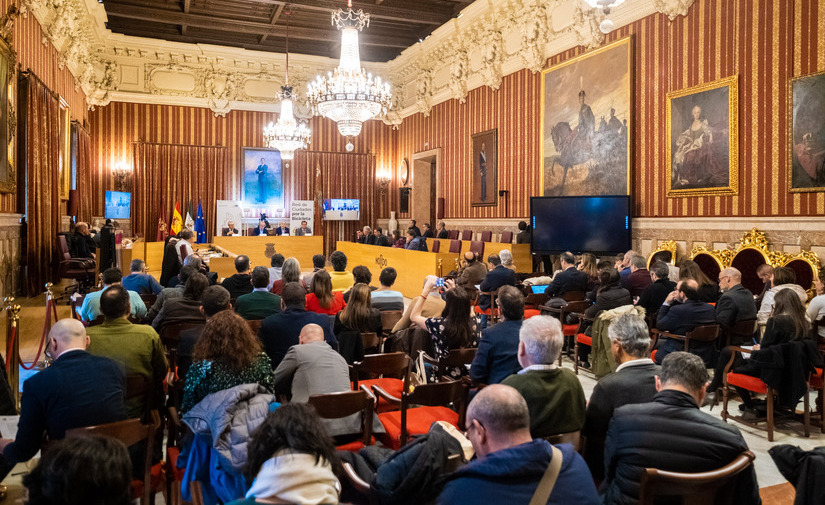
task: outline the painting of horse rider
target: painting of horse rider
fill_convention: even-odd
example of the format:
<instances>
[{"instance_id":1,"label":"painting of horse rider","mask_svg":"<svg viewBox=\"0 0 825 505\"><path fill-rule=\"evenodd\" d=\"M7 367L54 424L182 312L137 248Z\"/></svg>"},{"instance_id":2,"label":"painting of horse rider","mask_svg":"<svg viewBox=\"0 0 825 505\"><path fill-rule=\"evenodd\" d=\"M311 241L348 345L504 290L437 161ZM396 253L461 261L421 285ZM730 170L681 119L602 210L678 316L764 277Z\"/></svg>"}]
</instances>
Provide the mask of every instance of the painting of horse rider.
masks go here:
<instances>
[{"instance_id":1,"label":"painting of horse rider","mask_svg":"<svg viewBox=\"0 0 825 505\"><path fill-rule=\"evenodd\" d=\"M630 151L630 136L633 130L632 98L632 37L627 37L606 46L566 61L542 72L542 169L541 176L543 196L629 195Z\"/></svg>"},{"instance_id":2,"label":"painting of horse rider","mask_svg":"<svg viewBox=\"0 0 825 505\"><path fill-rule=\"evenodd\" d=\"M792 101L791 108L792 126L790 134L790 147L791 169L789 173L790 192L825 191L825 120L825 71L816 74L797 77L791 80L791 91Z\"/></svg>"},{"instance_id":3,"label":"painting of horse rider","mask_svg":"<svg viewBox=\"0 0 825 505\"><path fill-rule=\"evenodd\" d=\"M735 76L667 94L667 136L668 142L667 157L668 161L667 180L669 184L667 196L689 196L735 194L738 190L737 124L736 120L738 116L737 77Z\"/></svg>"}]
</instances>

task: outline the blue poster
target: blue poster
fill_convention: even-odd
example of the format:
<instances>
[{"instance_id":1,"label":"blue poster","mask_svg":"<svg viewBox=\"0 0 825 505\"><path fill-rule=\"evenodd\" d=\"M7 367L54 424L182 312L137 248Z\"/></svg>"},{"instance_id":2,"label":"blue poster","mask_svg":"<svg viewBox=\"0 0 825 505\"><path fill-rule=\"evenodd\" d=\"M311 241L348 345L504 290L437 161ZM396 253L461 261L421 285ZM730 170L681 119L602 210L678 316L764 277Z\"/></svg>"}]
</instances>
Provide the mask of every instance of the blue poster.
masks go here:
<instances>
[{"instance_id":1,"label":"blue poster","mask_svg":"<svg viewBox=\"0 0 825 505\"><path fill-rule=\"evenodd\" d=\"M246 204L275 206L283 209L283 183L280 152L278 150L250 148L243 148L243 170L242 199Z\"/></svg>"}]
</instances>

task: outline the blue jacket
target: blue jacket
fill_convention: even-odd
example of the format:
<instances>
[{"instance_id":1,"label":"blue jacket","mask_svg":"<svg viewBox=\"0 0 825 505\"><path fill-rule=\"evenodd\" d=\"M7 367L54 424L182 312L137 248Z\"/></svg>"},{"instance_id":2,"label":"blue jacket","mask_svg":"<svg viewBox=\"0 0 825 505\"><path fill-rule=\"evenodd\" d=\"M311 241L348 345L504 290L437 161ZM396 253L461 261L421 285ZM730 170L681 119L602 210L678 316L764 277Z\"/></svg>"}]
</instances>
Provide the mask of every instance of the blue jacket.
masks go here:
<instances>
[{"instance_id":1,"label":"blue jacket","mask_svg":"<svg viewBox=\"0 0 825 505\"><path fill-rule=\"evenodd\" d=\"M552 458L552 445L543 439L536 439L531 442L494 452L482 460L475 460L457 471L451 477L436 502L440 505L519 504L529 503ZM579 505L598 504L599 500L591 475L582 457L568 443L556 446L562 451L562 465L558 478L547 503L560 505L575 504Z\"/></svg>"},{"instance_id":2,"label":"blue jacket","mask_svg":"<svg viewBox=\"0 0 825 505\"><path fill-rule=\"evenodd\" d=\"M259 337L263 344L264 350L269 356L272 362L272 368L276 369L291 346L299 344L299 335L302 328L308 324L317 324L324 329L325 340L333 349L338 350L338 342L332 330L332 324L333 320L330 316L307 311L302 307L287 307L285 311L268 316L263 321L259 333Z\"/></svg>"},{"instance_id":3,"label":"blue jacket","mask_svg":"<svg viewBox=\"0 0 825 505\"><path fill-rule=\"evenodd\" d=\"M470 377L475 381L488 384L497 384L510 375L518 372L522 368L518 360L517 355L519 340L519 333L523 320L513 321L505 320L482 331L482 335L477 352L470 369Z\"/></svg>"},{"instance_id":4,"label":"blue jacket","mask_svg":"<svg viewBox=\"0 0 825 505\"><path fill-rule=\"evenodd\" d=\"M506 285L516 286L517 282L515 272L501 265L499 265L489 271L480 285L480 291L486 292L490 292ZM491 302L489 295L479 295L478 301L478 305L481 310L486 310L490 308Z\"/></svg>"},{"instance_id":5,"label":"blue jacket","mask_svg":"<svg viewBox=\"0 0 825 505\"><path fill-rule=\"evenodd\" d=\"M659 310L656 327L660 330L666 331L678 335L683 335L701 325L716 324L716 312L713 306L704 302L688 300L683 303L676 303L671 306L663 304ZM684 350L684 341L666 338L660 341L655 359L656 364L661 364L663 359L671 352ZM714 359L713 352L715 346L713 342L691 342L689 351L700 356L709 367L713 367Z\"/></svg>"},{"instance_id":6,"label":"blue jacket","mask_svg":"<svg viewBox=\"0 0 825 505\"><path fill-rule=\"evenodd\" d=\"M153 276L143 273L139 273L135 272L123 278L122 283L123 287L130 291L136 292L139 294L159 294L163 288Z\"/></svg>"},{"instance_id":7,"label":"blue jacket","mask_svg":"<svg viewBox=\"0 0 825 505\"><path fill-rule=\"evenodd\" d=\"M545 291L548 296L553 297L561 296L567 292L576 291L587 292L589 278L587 274L578 270L574 267L570 267L557 274Z\"/></svg>"}]
</instances>

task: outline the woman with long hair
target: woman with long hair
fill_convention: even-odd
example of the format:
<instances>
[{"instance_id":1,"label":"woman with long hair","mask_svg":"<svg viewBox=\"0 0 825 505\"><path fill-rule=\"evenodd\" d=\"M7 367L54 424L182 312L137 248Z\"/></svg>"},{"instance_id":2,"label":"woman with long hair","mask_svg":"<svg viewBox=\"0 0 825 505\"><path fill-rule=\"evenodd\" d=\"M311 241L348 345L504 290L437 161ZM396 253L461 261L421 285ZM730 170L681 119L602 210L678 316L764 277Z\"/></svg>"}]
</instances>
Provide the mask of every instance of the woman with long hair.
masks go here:
<instances>
[{"instance_id":1,"label":"woman with long hair","mask_svg":"<svg viewBox=\"0 0 825 505\"><path fill-rule=\"evenodd\" d=\"M184 286L182 296L165 300L157 315L153 320L152 325L158 333L162 333L166 326L170 324L188 322L203 323L204 317L200 310L201 300L204 292L209 285L209 282L205 275L197 272L190 274Z\"/></svg>"},{"instance_id":2,"label":"woman with long hair","mask_svg":"<svg viewBox=\"0 0 825 505\"><path fill-rule=\"evenodd\" d=\"M600 281L599 277L598 260L595 255L588 253L583 253L577 267L578 270L584 273L588 276L588 286L587 291L590 292L597 289Z\"/></svg>"},{"instance_id":3,"label":"woman with long hair","mask_svg":"<svg viewBox=\"0 0 825 505\"><path fill-rule=\"evenodd\" d=\"M369 285L362 283L357 283L352 287L350 291L349 301L344 309L336 315L335 324L335 333L338 334L338 328L356 330L363 332L377 332L380 336L382 329L380 311L371 306L371 291Z\"/></svg>"},{"instance_id":4,"label":"woman with long hair","mask_svg":"<svg viewBox=\"0 0 825 505\"><path fill-rule=\"evenodd\" d=\"M335 315L346 307L342 292L337 291L333 292L331 278L329 274L326 270L319 270L313 277L306 299L306 310L322 314Z\"/></svg>"},{"instance_id":5,"label":"woman with long hair","mask_svg":"<svg viewBox=\"0 0 825 505\"><path fill-rule=\"evenodd\" d=\"M454 286L451 281L445 295L445 306L441 317L426 318L421 315L423 304L435 287L437 277L429 277L411 313L410 319L416 326L429 332L432 338L436 360L440 360L446 357L452 349L472 347L477 347L481 336L482 324L479 316L473 314L469 294L463 287ZM444 371L444 375L457 379L468 374L466 367L454 367L450 366Z\"/></svg>"},{"instance_id":6,"label":"woman with long hair","mask_svg":"<svg viewBox=\"0 0 825 505\"><path fill-rule=\"evenodd\" d=\"M270 291L275 294L280 295L283 288L288 282L298 282L306 289L306 285L301 275L301 268L297 258L291 257L284 261L282 268L282 278L274 282Z\"/></svg>"},{"instance_id":7,"label":"woman with long hair","mask_svg":"<svg viewBox=\"0 0 825 505\"><path fill-rule=\"evenodd\" d=\"M271 361L268 355L263 352L261 343L243 318L231 310L224 310L211 317L204 327L203 332L193 350L193 363L187 372L181 411L186 412L208 395L243 384L256 383L273 390Z\"/></svg>"},{"instance_id":8,"label":"woman with long hair","mask_svg":"<svg viewBox=\"0 0 825 505\"><path fill-rule=\"evenodd\" d=\"M293 503L307 505L338 503L341 490L340 479L344 477L343 467L336 453L336 449L320 418L310 405L299 403L289 403L279 407L269 414L253 434L249 443L245 475L252 484L244 499L232 501L226 505L248 505L262 503Z\"/></svg>"},{"instance_id":9,"label":"woman with long hair","mask_svg":"<svg viewBox=\"0 0 825 505\"><path fill-rule=\"evenodd\" d=\"M712 281L701 269L697 263L691 260L686 260L680 265L679 278L680 281L690 279L695 280L699 285L699 301L710 303L716 303L719 297L719 289L717 283Z\"/></svg>"}]
</instances>

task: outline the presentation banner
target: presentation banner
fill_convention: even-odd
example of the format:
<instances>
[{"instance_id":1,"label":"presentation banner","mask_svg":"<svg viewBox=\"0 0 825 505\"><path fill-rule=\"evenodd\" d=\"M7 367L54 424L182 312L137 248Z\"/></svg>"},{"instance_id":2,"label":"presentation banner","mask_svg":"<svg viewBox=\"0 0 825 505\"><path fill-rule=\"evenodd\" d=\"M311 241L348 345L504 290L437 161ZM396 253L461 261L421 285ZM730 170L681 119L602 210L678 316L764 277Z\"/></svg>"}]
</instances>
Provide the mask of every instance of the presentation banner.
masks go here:
<instances>
[{"instance_id":1,"label":"presentation banner","mask_svg":"<svg viewBox=\"0 0 825 505\"><path fill-rule=\"evenodd\" d=\"M232 200L217 200L216 205L216 227L215 236L239 236L243 234L243 213L238 201ZM229 229L229 222L233 223L233 229Z\"/></svg>"},{"instance_id":2,"label":"presentation banner","mask_svg":"<svg viewBox=\"0 0 825 505\"><path fill-rule=\"evenodd\" d=\"M301 226L301 221L307 221L307 227L311 230L313 229L314 221L315 202L312 200L294 200L291 202L290 215L290 232L294 235L296 230L298 230Z\"/></svg>"}]
</instances>

